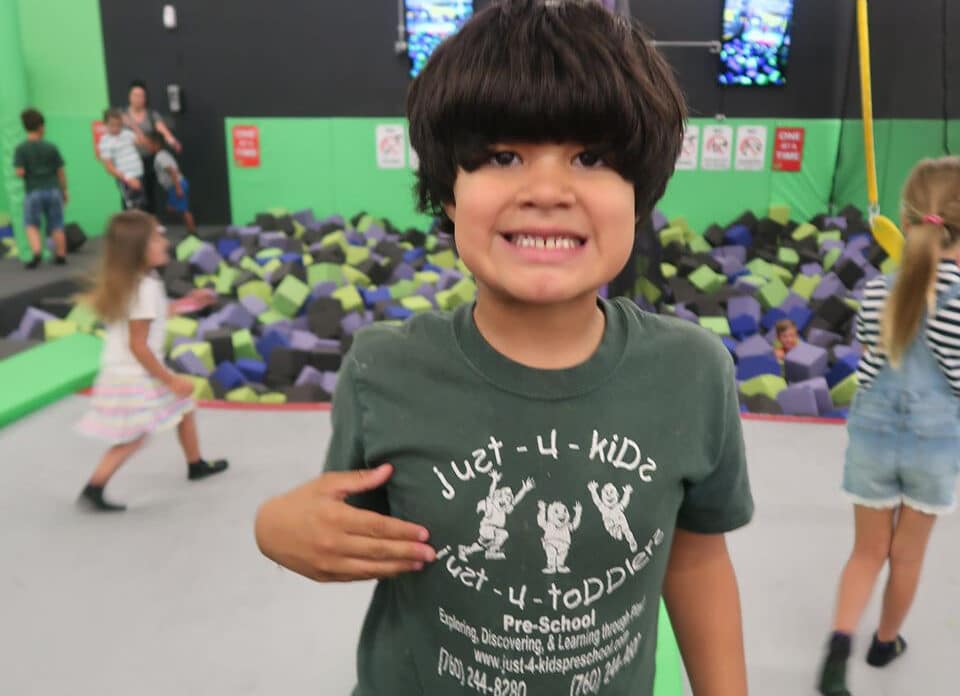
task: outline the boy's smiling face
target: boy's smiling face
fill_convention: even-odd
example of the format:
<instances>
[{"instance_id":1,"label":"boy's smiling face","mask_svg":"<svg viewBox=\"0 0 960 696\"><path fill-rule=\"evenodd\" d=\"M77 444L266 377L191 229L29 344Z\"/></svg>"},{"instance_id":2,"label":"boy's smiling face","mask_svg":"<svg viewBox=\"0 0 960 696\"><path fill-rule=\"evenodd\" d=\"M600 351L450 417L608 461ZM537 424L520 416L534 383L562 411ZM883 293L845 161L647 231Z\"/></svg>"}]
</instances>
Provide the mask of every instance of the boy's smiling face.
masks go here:
<instances>
[{"instance_id":1,"label":"boy's smiling face","mask_svg":"<svg viewBox=\"0 0 960 696\"><path fill-rule=\"evenodd\" d=\"M454 186L454 202L444 207L454 224L456 245L464 262L475 275L479 288L509 302L545 305L562 304L594 293L623 269L632 249L635 224L635 198L633 185L581 144L511 144L491 146L491 158L472 171L459 169Z\"/></svg>"}]
</instances>

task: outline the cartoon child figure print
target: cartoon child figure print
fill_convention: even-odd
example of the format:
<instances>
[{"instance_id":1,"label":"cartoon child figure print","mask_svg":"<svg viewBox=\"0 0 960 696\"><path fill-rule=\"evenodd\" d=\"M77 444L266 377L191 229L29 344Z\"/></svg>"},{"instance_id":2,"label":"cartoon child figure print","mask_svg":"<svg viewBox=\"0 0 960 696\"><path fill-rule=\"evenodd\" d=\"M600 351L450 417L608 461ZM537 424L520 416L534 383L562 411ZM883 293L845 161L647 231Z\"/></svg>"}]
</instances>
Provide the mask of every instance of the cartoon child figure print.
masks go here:
<instances>
[{"instance_id":1,"label":"cartoon child figure print","mask_svg":"<svg viewBox=\"0 0 960 696\"><path fill-rule=\"evenodd\" d=\"M565 565L571 543L571 534L579 528L582 515L582 505L577 501L574 506L574 515L572 521L568 507L560 501L551 502L548 506L543 500L539 500L537 522L544 532L542 543L546 556L547 563L542 572L546 574L563 573L569 573L570 569Z\"/></svg>"},{"instance_id":2,"label":"cartoon child figure print","mask_svg":"<svg viewBox=\"0 0 960 696\"><path fill-rule=\"evenodd\" d=\"M618 494L617 488L611 483L605 484L598 495L598 482L592 480L588 485L593 501L601 514L606 531L616 540L626 540L632 553L638 550L637 543L628 525L624 512L629 503L633 488L629 485L624 486L622 497Z\"/></svg>"},{"instance_id":3,"label":"cartoon child figure print","mask_svg":"<svg viewBox=\"0 0 960 696\"><path fill-rule=\"evenodd\" d=\"M507 558L502 549L510 534L505 529L507 515L513 512L516 507L534 486L533 479L526 479L515 495L509 487L496 488L502 477L498 471L494 470L489 473L492 480L487 498L479 501L476 509L477 513L484 513L480 524L478 541L469 546L459 545L458 556L465 563L470 555L485 549L485 559L499 560Z\"/></svg>"}]
</instances>

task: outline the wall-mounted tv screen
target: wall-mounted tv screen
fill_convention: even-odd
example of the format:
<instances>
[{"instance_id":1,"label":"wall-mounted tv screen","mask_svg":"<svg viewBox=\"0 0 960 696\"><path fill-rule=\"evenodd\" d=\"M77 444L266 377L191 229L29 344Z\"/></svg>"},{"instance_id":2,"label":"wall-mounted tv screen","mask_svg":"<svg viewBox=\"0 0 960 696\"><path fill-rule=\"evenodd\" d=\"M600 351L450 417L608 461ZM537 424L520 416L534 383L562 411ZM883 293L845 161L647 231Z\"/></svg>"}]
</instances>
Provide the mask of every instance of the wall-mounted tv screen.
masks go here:
<instances>
[{"instance_id":1,"label":"wall-mounted tv screen","mask_svg":"<svg viewBox=\"0 0 960 696\"><path fill-rule=\"evenodd\" d=\"M405 0L405 19L408 53L411 63L410 75L416 77L423 68L431 54L444 39L456 32L474 12L474 0Z\"/></svg>"},{"instance_id":2,"label":"wall-mounted tv screen","mask_svg":"<svg viewBox=\"0 0 960 696\"><path fill-rule=\"evenodd\" d=\"M725 0L719 79L720 85L765 86L781 86L786 84L786 72L791 42L791 31L794 0Z\"/></svg>"}]
</instances>

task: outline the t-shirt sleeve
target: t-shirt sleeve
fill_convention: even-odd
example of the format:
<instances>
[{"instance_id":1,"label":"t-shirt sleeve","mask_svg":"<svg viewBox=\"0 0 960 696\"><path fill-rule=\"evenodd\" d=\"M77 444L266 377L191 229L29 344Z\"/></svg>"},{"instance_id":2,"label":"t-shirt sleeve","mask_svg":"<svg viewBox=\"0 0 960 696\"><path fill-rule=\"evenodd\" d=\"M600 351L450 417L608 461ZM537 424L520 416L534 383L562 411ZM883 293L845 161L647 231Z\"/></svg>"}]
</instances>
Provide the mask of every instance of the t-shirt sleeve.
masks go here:
<instances>
[{"instance_id":1,"label":"t-shirt sleeve","mask_svg":"<svg viewBox=\"0 0 960 696\"><path fill-rule=\"evenodd\" d=\"M150 278L144 278L140 283L131 303L129 316L129 320L153 320L159 318L164 301L162 285Z\"/></svg>"},{"instance_id":2,"label":"t-shirt sleeve","mask_svg":"<svg viewBox=\"0 0 960 696\"><path fill-rule=\"evenodd\" d=\"M332 434L328 448L324 468L324 472L361 470L367 468L363 442L363 413L357 364L352 351L345 358L338 375L337 383L333 397L332 424ZM389 507L386 496L385 490L382 488L348 498L348 502L355 506L383 514L389 514Z\"/></svg>"},{"instance_id":3,"label":"t-shirt sleeve","mask_svg":"<svg viewBox=\"0 0 960 696\"><path fill-rule=\"evenodd\" d=\"M66 165L61 154L58 148L54 145L52 152L52 160L56 170Z\"/></svg>"},{"instance_id":4,"label":"t-shirt sleeve","mask_svg":"<svg viewBox=\"0 0 960 696\"><path fill-rule=\"evenodd\" d=\"M106 160L112 160L111 153L113 139L107 136L103 136L100 141L99 146L99 154L101 159Z\"/></svg>"},{"instance_id":5,"label":"t-shirt sleeve","mask_svg":"<svg viewBox=\"0 0 960 696\"><path fill-rule=\"evenodd\" d=\"M15 150L14 155L13 164L15 168L26 168L26 158L24 149L22 146L18 146Z\"/></svg>"},{"instance_id":6,"label":"t-shirt sleeve","mask_svg":"<svg viewBox=\"0 0 960 696\"><path fill-rule=\"evenodd\" d=\"M689 532L704 534L717 534L731 531L745 525L752 519L754 507L749 481L732 358L726 353L722 370L723 382L718 389L719 399L708 399L705 403L714 403L720 416L706 421L713 424L714 433L705 433L705 437L715 445L706 450L715 452L715 458L706 475L684 482L684 498L678 513L677 526Z\"/></svg>"}]
</instances>

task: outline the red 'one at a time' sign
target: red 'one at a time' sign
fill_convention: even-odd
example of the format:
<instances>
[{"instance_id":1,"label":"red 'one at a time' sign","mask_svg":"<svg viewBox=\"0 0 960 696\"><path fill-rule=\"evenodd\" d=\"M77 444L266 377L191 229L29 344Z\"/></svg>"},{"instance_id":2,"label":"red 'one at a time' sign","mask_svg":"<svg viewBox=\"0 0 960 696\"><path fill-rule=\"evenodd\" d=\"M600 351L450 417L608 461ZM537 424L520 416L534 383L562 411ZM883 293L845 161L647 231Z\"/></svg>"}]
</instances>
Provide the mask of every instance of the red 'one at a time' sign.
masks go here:
<instances>
[{"instance_id":1,"label":"red 'one at a time' sign","mask_svg":"<svg viewBox=\"0 0 960 696\"><path fill-rule=\"evenodd\" d=\"M781 127L776 129L773 163L772 167L774 171L787 172L801 172L803 161L805 128L789 128Z\"/></svg>"},{"instance_id":2,"label":"red 'one at a time' sign","mask_svg":"<svg viewBox=\"0 0 960 696\"><path fill-rule=\"evenodd\" d=\"M260 167L260 155L259 130L257 126L242 126L238 125L233 127L233 152L236 165L240 167Z\"/></svg>"}]
</instances>

